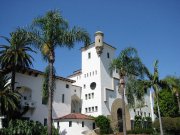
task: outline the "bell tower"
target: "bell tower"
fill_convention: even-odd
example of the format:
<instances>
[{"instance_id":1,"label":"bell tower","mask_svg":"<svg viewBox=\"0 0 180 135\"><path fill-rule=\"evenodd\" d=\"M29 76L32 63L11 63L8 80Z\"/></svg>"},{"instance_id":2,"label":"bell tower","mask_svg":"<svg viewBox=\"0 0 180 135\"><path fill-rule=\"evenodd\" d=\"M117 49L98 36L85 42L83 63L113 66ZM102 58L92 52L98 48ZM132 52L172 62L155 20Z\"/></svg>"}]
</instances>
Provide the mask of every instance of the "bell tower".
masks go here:
<instances>
[{"instance_id":1,"label":"bell tower","mask_svg":"<svg viewBox=\"0 0 180 135\"><path fill-rule=\"evenodd\" d=\"M103 50L103 40L104 36L103 32L99 31L98 30L95 34L95 47L97 55L100 56Z\"/></svg>"}]
</instances>

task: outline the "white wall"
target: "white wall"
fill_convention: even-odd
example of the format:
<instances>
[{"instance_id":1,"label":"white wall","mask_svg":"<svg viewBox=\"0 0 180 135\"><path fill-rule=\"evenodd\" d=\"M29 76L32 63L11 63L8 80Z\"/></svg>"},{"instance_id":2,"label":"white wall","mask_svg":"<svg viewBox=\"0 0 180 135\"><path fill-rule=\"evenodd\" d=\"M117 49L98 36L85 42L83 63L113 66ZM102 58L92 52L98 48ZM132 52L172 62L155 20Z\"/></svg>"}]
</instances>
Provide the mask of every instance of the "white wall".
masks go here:
<instances>
[{"instance_id":1,"label":"white wall","mask_svg":"<svg viewBox=\"0 0 180 135\"><path fill-rule=\"evenodd\" d=\"M110 115L110 111L107 106L109 105L105 103L107 102L104 102L106 98L105 96L106 94L106 89L114 90L113 85L114 87L114 84L112 76L109 69L111 63L114 58L114 53L115 49L104 43L104 47L103 52L100 57L101 57L100 65L101 75L101 96L102 94L101 98L102 110L102 114L106 116L109 115ZM107 53L109 53L109 58L107 57Z\"/></svg>"},{"instance_id":2,"label":"white wall","mask_svg":"<svg viewBox=\"0 0 180 135\"><path fill-rule=\"evenodd\" d=\"M42 123L43 125L44 121L44 118L47 118L48 114L48 110L47 105L43 105L42 102L42 92L41 94L42 89L43 77L42 75L39 75L36 77L32 75L32 76L19 73L18 74L17 72L16 77L17 86L25 86L31 89L32 91L31 99L35 102L35 109L31 109L23 116L26 117L30 117L31 120L38 121ZM53 118L55 118L60 117L70 113L71 105L71 83L59 80L56 80L56 88L54 93L53 108L53 114L52 112ZM62 103L62 94L65 94L65 103ZM66 84L69 84L69 88L66 88Z\"/></svg>"},{"instance_id":3,"label":"white wall","mask_svg":"<svg viewBox=\"0 0 180 135\"><path fill-rule=\"evenodd\" d=\"M98 57L93 43L87 50L83 50L82 53L82 78L81 76L82 82L82 97L81 97L83 101L82 106L82 113L88 115L97 116L101 114L102 114L101 103L101 89L100 72L100 57ZM85 94L91 94L94 93L94 98L89 99L89 97L86 101L85 96ZM96 84L96 88L93 90L91 90L90 85L93 82L97 83ZM97 105L98 109L97 111L92 111L93 106L95 108ZM86 112L85 109L86 108L91 108L91 111ZM88 53L92 54L91 55L91 58L88 58ZM87 87L85 88L84 89L84 84Z\"/></svg>"},{"instance_id":4,"label":"white wall","mask_svg":"<svg viewBox=\"0 0 180 135\"><path fill-rule=\"evenodd\" d=\"M84 131L88 131L93 129L93 125L94 121L92 120L85 120L81 119L83 120L79 119L81 120L75 119L66 119L64 120L60 120L59 122L59 126L60 124L59 128L61 135L83 135L82 132ZM69 121L72 121L72 127L69 127ZM82 121L84 121L84 127L82 127ZM57 122L54 123L55 127L57 127Z\"/></svg>"}]
</instances>

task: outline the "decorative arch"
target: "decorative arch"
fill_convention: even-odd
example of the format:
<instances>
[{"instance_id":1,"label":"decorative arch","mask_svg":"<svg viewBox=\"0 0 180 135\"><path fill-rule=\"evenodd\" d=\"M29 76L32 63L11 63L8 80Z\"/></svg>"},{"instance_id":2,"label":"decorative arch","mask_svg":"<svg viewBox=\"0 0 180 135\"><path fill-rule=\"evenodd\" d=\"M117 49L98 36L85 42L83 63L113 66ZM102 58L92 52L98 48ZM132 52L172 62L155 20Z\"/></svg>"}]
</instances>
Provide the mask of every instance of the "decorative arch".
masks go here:
<instances>
[{"instance_id":1,"label":"decorative arch","mask_svg":"<svg viewBox=\"0 0 180 135\"><path fill-rule=\"evenodd\" d=\"M117 128L118 128L118 118L119 118L121 117L117 115L120 115L120 111L122 108L122 99L118 98L117 99L116 98L112 104L111 109L111 115L110 117L111 121L111 125L114 129ZM130 130L131 129L130 116L129 110L126 104L125 111L126 122L126 126L127 130Z\"/></svg>"},{"instance_id":2,"label":"decorative arch","mask_svg":"<svg viewBox=\"0 0 180 135\"><path fill-rule=\"evenodd\" d=\"M81 99L75 94L71 96L71 113L81 113Z\"/></svg>"}]
</instances>

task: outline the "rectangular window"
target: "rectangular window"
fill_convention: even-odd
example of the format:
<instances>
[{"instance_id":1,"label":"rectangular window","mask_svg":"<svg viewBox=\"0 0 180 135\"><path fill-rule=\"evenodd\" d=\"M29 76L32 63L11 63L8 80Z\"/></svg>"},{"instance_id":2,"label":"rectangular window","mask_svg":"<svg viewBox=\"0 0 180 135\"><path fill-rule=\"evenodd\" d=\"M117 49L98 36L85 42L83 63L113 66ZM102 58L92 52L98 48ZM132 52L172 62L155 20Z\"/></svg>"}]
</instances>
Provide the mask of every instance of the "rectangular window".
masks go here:
<instances>
[{"instance_id":1,"label":"rectangular window","mask_svg":"<svg viewBox=\"0 0 180 135\"><path fill-rule=\"evenodd\" d=\"M85 98L87 101L87 94L85 94Z\"/></svg>"},{"instance_id":2,"label":"rectangular window","mask_svg":"<svg viewBox=\"0 0 180 135\"><path fill-rule=\"evenodd\" d=\"M57 122L57 128L61 127L59 126L59 122Z\"/></svg>"},{"instance_id":3,"label":"rectangular window","mask_svg":"<svg viewBox=\"0 0 180 135\"><path fill-rule=\"evenodd\" d=\"M64 93L63 95L62 93L62 103L64 103L65 97Z\"/></svg>"},{"instance_id":4,"label":"rectangular window","mask_svg":"<svg viewBox=\"0 0 180 135\"><path fill-rule=\"evenodd\" d=\"M85 110L86 114L88 111L86 107Z\"/></svg>"},{"instance_id":5,"label":"rectangular window","mask_svg":"<svg viewBox=\"0 0 180 135\"><path fill-rule=\"evenodd\" d=\"M47 118L44 118L44 126L47 126Z\"/></svg>"},{"instance_id":6,"label":"rectangular window","mask_svg":"<svg viewBox=\"0 0 180 135\"><path fill-rule=\"evenodd\" d=\"M66 88L69 88L69 86L70 85L66 84Z\"/></svg>"},{"instance_id":7,"label":"rectangular window","mask_svg":"<svg viewBox=\"0 0 180 135\"><path fill-rule=\"evenodd\" d=\"M88 93L89 99L91 99L91 95L89 94Z\"/></svg>"},{"instance_id":8,"label":"rectangular window","mask_svg":"<svg viewBox=\"0 0 180 135\"><path fill-rule=\"evenodd\" d=\"M95 111L98 111L98 106L95 106Z\"/></svg>"},{"instance_id":9,"label":"rectangular window","mask_svg":"<svg viewBox=\"0 0 180 135\"><path fill-rule=\"evenodd\" d=\"M89 112L91 112L91 108L89 106Z\"/></svg>"},{"instance_id":10,"label":"rectangular window","mask_svg":"<svg viewBox=\"0 0 180 135\"><path fill-rule=\"evenodd\" d=\"M92 107L92 111L94 112L94 107Z\"/></svg>"},{"instance_id":11,"label":"rectangular window","mask_svg":"<svg viewBox=\"0 0 180 135\"><path fill-rule=\"evenodd\" d=\"M84 127L84 121L82 121L82 127Z\"/></svg>"},{"instance_id":12,"label":"rectangular window","mask_svg":"<svg viewBox=\"0 0 180 135\"><path fill-rule=\"evenodd\" d=\"M88 59L92 58L91 57L91 53L89 51L88 55Z\"/></svg>"},{"instance_id":13,"label":"rectangular window","mask_svg":"<svg viewBox=\"0 0 180 135\"><path fill-rule=\"evenodd\" d=\"M96 127L94 122L93 125L93 129L97 128Z\"/></svg>"},{"instance_id":14,"label":"rectangular window","mask_svg":"<svg viewBox=\"0 0 180 135\"><path fill-rule=\"evenodd\" d=\"M139 116L139 112L138 110L138 114Z\"/></svg>"},{"instance_id":15,"label":"rectangular window","mask_svg":"<svg viewBox=\"0 0 180 135\"><path fill-rule=\"evenodd\" d=\"M151 116L149 112L149 118Z\"/></svg>"},{"instance_id":16,"label":"rectangular window","mask_svg":"<svg viewBox=\"0 0 180 135\"><path fill-rule=\"evenodd\" d=\"M94 93L92 93L92 98L94 98Z\"/></svg>"},{"instance_id":17,"label":"rectangular window","mask_svg":"<svg viewBox=\"0 0 180 135\"><path fill-rule=\"evenodd\" d=\"M72 121L69 121L69 127L72 127Z\"/></svg>"},{"instance_id":18,"label":"rectangular window","mask_svg":"<svg viewBox=\"0 0 180 135\"><path fill-rule=\"evenodd\" d=\"M110 56L108 52L107 54L107 58L110 58Z\"/></svg>"}]
</instances>

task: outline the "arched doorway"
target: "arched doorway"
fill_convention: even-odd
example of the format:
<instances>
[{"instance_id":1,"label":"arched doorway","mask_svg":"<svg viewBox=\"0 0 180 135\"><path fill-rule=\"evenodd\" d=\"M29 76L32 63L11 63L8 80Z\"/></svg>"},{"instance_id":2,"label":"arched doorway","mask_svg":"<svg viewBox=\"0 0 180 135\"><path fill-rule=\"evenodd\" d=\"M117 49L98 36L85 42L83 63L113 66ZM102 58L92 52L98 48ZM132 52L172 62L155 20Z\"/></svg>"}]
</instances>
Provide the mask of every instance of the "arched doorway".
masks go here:
<instances>
[{"instance_id":1,"label":"arched doorway","mask_svg":"<svg viewBox=\"0 0 180 135\"><path fill-rule=\"evenodd\" d=\"M117 116L118 124L118 128L119 132L123 132L123 124L122 113L122 109L120 107L117 111Z\"/></svg>"},{"instance_id":2,"label":"arched doorway","mask_svg":"<svg viewBox=\"0 0 180 135\"><path fill-rule=\"evenodd\" d=\"M122 99L118 98L114 100L111 107L111 114L110 118L111 120L111 124L112 128L120 130L118 131L121 132L123 131L123 126L122 111ZM127 130L130 130L131 129L130 120L130 115L129 110L126 104L125 110L126 126Z\"/></svg>"},{"instance_id":3,"label":"arched doorway","mask_svg":"<svg viewBox=\"0 0 180 135\"><path fill-rule=\"evenodd\" d=\"M81 113L81 100L75 93L72 97L71 95L71 113Z\"/></svg>"}]
</instances>

